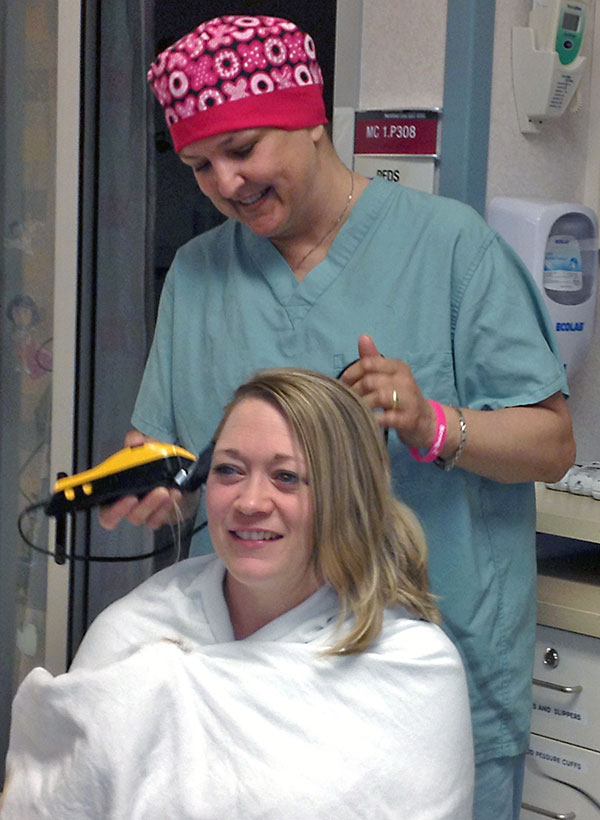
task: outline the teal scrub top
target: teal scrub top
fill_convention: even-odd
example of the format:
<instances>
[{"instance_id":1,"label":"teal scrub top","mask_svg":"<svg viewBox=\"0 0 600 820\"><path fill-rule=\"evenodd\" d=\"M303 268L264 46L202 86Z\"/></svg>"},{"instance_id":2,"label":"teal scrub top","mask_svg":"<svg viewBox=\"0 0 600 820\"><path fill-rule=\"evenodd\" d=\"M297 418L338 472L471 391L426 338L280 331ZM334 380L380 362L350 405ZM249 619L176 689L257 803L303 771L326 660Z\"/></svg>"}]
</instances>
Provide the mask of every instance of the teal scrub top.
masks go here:
<instances>
[{"instance_id":1,"label":"teal scrub top","mask_svg":"<svg viewBox=\"0 0 600 820\"><path fill-rule=\"evenodd\" d=\"M336 237L326 258L299 283L275 246L237 221L229 221L187 243L178 251L164 285L155 335L132 420L134 426L148 435L200 452L208 443L235 388L259 368L284 366L306 367L335 376L356 358L358 335L369 333L384 356L408 362L424 395L439 402L483 410L536 403L567 387L555 340L537 285L514 252L473 210L461 203L376 179L369 184ZM533 484L501 484L457 468L448 472L414 461L393 431L388 441L395 493L418 514L428 540L430 581L444 619L444 628L461 651L469 682L477 761L521 753L527 748L536 605L535 502ZM211 548L205 530L192 549L193 555Z\"/></svg>"}]
</instances>

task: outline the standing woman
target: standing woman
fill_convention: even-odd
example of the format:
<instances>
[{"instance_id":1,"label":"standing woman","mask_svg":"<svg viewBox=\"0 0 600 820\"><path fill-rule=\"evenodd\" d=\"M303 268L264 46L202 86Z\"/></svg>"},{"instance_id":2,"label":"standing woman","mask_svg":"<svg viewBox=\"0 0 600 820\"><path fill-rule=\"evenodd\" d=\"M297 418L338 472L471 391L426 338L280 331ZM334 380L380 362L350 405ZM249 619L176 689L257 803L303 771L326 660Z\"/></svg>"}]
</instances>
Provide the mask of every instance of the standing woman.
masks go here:
<instances>
[{"instance_id":1,"label":"standing woman","mask_svg":"<svg viewBox=\"0 0 600 820\"><path fill-rule=\"evenodd\" d=\"M341 377L367 401L387 429L394 490L416 511L430 546L430 576L447 631L462 653L469 681L477 766L475 820L518 819L530 714L536 595L534 481L557 481L574 461L575 449L565 395L567 388L551 325L531 276L510 248L466 205L377 179L371 181L347 169L336 155L325 128L321 76L312 39L291 22L272 17L224 15L203 23L157 57L148 77L163 107L178 155L192 170L201 190L229 220L180 248L165 282L154 340L126 442L132 443L146 436L176 442L197 453L205 447L231 391L257 369L291 364ZM124 517L137 524L159 527L171 512L174 494L159 488L144 499L126 498L102 513L101 521L110 529ZM197 538L192 552L211 548Z\"/></svg>"}]
</instances>

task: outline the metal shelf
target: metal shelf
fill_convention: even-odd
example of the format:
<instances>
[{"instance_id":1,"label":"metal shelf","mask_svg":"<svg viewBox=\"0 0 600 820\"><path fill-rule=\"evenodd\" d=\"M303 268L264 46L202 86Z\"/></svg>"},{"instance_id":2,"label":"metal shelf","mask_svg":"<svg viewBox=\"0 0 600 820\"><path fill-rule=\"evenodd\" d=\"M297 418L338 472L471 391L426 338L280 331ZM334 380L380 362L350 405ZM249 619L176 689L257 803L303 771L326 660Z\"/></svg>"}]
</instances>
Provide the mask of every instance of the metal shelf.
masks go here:
<instances>
[{"instance_id":1,"label":"metal shelf","mask_svg":"<svg viewBox=\"0 0 600 820\"><path fill-rule=\"evenodd\" d=\"M537 620L540 624L600 638L600 500L560 491L550 490L543 485L536 485L537 527L538 532L548 533L582 542L580 551L574 550L559 557L539 560Z\"/></svg>"},{"instance_id":2,"label":"metal shelf","mask_svg":"<svg viewBox=\"0 0 600 820\"><path fill-rule=\"evenodd\" d=\"M600 638L600 578L595 578L595 584L583 579L574 580L564 575L554 576L539 574L538 579L537 623L569 631Z\"/></svg>"},{"instance_id":3,"label":"metal shelf","mask_svg":"<svg viewBox=\"0 0 600 820\"><path fill-rule=\"evenodd\" d=\"M536 484L537 526L537 531L600 544L600 500L596 500L589 497L575 495L571 493L547 489L543 484Z\"/></svg>"}]
</instances>

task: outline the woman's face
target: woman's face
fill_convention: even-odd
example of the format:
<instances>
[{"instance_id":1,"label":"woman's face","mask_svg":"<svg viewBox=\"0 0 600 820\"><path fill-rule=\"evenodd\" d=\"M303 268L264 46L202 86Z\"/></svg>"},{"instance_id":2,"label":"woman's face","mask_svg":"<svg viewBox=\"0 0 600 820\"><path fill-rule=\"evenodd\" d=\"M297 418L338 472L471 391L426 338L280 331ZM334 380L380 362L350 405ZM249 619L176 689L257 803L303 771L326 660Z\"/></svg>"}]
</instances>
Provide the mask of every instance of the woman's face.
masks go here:
<instances>
[{"instance_id":1,"label":"woman's face","mask_svg":"<svg viewBox=\"0 0 600 820\"><path fill-rule=\"evenodd\" d=\"M310 194L314 192L317 174L317 159L315 147L322 133L322 125L315 128L290 131L272 128L264 128L230 132L203 139L184 147L179 154L183 162L191 167L201 190L223 214L247 224L256 234L274 239L293 238L302 231L310 212Z\"/></svg>"},{"instance_id":2,"label":"woman's face","mask_svg":"<svg viewBox=\"0 0 600 820\"><path fill-rule=\"evenodd\" d=\"M226 566L230 577L227 582L249 586L269 600L287 600L291 609L320 587L310 560L313 546L313 516L312 493L308 481L306 461L284 416L269 403L257 398L246 398L235 406L225 424L217 441L206 489L206 499L209 531L215 550Z\"/></svg>"},{"instance_id":3,"label":"woman's face","mask_svg":"<svg viewBox=\"0 0 600 820\"><path fill-rule=\"evenodd\" d=\"M26 328L33 324L33 315L31 309L26 305L18 305L12 309L10 316L15 326L21 328Z\"/></svg>"}]
</instances>

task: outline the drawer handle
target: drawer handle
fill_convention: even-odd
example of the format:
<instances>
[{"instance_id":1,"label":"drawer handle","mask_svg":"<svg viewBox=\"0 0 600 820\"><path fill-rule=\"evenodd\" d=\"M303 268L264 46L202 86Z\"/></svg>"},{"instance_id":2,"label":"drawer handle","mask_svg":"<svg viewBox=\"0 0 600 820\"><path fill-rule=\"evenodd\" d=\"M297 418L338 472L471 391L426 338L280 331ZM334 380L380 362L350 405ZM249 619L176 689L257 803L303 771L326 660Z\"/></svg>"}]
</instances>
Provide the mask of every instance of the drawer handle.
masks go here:
<instances>
[{"instance_id":1,"label":"drawer handle","mask_svg":"<svg viewBox=\"0 0 600 820\"><path fill-rule=\"evenodd\" d=\"M542 687L567 694L575 694L579 693L583 691L583 687L579 685L575 686L565 686L533 678L533 684Z\"/></svg>"},{"instance_id":2,"label":"drawer handle","mask_svg":"<svg viewBox=\"0 0 600 820\"><path fill-rule=\"evenodd\" d=\"M576 813L572 812L564 813L558 813L540 808L524 802L522 804L522 808L533 813L535 813L554 820L576 820Z\"/></svg>"}]
</instances>

